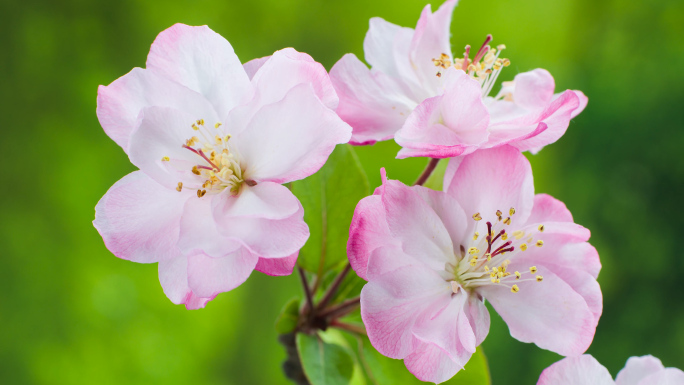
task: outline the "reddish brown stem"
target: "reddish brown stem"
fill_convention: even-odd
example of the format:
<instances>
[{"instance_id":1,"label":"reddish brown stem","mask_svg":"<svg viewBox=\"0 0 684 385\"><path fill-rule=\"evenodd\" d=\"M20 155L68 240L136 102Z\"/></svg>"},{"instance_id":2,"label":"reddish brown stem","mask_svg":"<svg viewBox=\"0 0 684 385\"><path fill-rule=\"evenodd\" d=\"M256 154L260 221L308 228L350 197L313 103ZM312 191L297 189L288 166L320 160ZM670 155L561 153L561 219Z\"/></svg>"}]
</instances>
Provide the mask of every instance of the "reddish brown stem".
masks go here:
<instances>
[{"instance_id":1,"label":"reddish brown stem","mask_svg":"<svg viewBox=\"0 0 684 385\"><path fill-rule=\"evenodd\" d=\"M331 322L330 327L334 327L354 333L365 335L367 335L366 329L363 326L351 324L335 320Z\"/></svg>"},{"instance_id":2,"label":"reddish brown stem","mask_svg":"<svg viewBox=\"0 0 684 385\"><path fill-rule=\"evenodd\" d=\"M440 159L434 158L432 158L428 164L426 168L414 184L415 185L423 185L428 179L436 167Z\"/></svg>"},{"instance_id":3,"label":"reddish brown stem","mask_svg":"<svg viewBox=\"0 0 684 385\"><path fill-rule=\"evenodd\" d=\"M316 309L320 310L324 309L333 298L337 291L340 285L350 270L352 266L348 263L342 271L335 279L324 296L318 304Z\"/></svg>"},{"instance_id":4,"label":"reddish brown stem","mask_svg":"<svg viewBox=\"0 0 684 385\"><path fill-rule=\"evenodd\" d=\"M337 305L330 307L319 313L318 317L325 318L338 318L343 316L349 313L354 310L359 306L360 302L360 297L356 297L343 302Z\"/></svg>"}]
</instances>

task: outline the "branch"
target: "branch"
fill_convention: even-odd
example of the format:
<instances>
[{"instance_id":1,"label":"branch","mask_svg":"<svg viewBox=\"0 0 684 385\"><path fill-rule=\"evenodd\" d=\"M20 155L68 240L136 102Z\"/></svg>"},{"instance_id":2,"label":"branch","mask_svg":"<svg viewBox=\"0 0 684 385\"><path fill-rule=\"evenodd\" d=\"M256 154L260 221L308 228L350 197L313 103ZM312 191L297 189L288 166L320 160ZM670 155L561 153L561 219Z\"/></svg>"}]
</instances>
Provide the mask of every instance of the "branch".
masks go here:
<instances>
[{"instance_id":1,"label":"branch","mask_svg":"<svg viewBox=\"0 0 684 385\"><path fill-rule=\"evenodd\" d=\"M352 268L348 262L347 264L340 274L337 276L317 306L317 310L323 310L333 298L337 291L340 285L350 270Z\"/></svg>"},{"instance_id":2,"label":"branch","mask_svg":"<svg viewBox=\"0 0 684 385\"><path fill-rule=\"evenodd\" d=\"M436 167L440 160L436 158L432 158L428 164L426 168L414 184L415 185L423 185L428 179Z\"/></svg>"}]
</instances>

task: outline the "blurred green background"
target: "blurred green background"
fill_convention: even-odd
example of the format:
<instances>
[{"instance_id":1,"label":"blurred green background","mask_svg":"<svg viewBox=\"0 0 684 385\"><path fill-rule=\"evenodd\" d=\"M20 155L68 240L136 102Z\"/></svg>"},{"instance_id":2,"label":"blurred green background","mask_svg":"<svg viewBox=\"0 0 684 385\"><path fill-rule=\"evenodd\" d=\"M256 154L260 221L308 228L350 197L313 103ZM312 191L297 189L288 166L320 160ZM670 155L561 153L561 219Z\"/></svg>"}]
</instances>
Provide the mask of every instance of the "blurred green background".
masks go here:
<instances>
[{"instance_id":1,"label":"blurred green background","mask_svg":"<svg viewBox=\"0 0 684 385\"><path fill-rule=\"evenodd\" d=\"M137 65L143 67L150 44L159 32L177 22L198 25L207 24L229 40L243 62L289 46L309 53L329 69L344 53L353 52L363 58L362 42L371 16L379 16L401 25L413 27L426 0L360 0L164 1L3 0L0 4L0 107L5 140L0 141L3 162L0 231L0 382L10 384L287 384L279 369L285 353L277 343L273 322L284 301L300 293L296 276L273 278L256 273L240 288L220 295L203 310L190 312L166 299L157 280L156 266L121 261L109 253L91 223L96 202L115 181L134 169L121 149L103 133L95 114L97 85L108 84ZM478 46L488 32L494 35L494 44L506 43L512 64L501 77L509 81L517 72L546 67L555 77L558 90L575 87L589 95L588 109L572 122L566 136L532 158L537 192L548 192L566 203L579 223L591 229L604 266L599 279L604 293L604 313L590 352L615 375L630 355L654 354L667 366L684 367L684 258L683 254L684 149L684 2L678 0L462 1L454 15L452 46L457 54L467 42ZM494 313L492 327L485 345L495 385L534 384L542 370L560 357L511 338L505 325ZM411 183L426 164L425 159L393 160L397 145L388 142L357 149L373 186L379 185L379 167L386 167L390 176Z\"/></svg>"}]
</instances>

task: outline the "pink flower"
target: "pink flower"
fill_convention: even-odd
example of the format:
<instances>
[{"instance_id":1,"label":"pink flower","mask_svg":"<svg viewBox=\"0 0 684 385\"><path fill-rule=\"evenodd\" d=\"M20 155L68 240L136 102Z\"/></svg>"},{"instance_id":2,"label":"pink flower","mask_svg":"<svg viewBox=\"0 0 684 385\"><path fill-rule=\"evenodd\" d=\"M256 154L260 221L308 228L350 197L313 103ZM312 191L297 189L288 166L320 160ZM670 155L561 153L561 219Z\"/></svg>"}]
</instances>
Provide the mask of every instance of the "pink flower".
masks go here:
<instances>
[{"instance_id":1,"label":"pink flower","mask_svg":"<svg viewBox=\"0 0 684 385\"><path fill-rule=\"evenodd\" d=\"M296 197L282 184L311 175L323 165L336 144L348 142L351 129L333 113L338 100L324 67L307 55L289 48L242 65L228 42L207 27L193 27L177 24L159 34L151 48L145 69L136 68L110 85L99 87L97 113L104 130L128 155L132 163L141 169L126 176L110 188L97 205L94 223L110 251L120 258L142 263L158 262L161 285L172 303L185 304L188 309L201 308L218 294L232 289L244 282L254 269L270 275L286 275L292 272L299 250L308 238L309 230L303 219L303 209Z\"/></svg>"},{"instance_id":2,"label":"pink flower","mask_svg":"<svg viewBox=\"0 0 684 385\"><path fill-rule=\"evenodd\" d=\"M578 357L569 357L555 363L543 371L537 385L684 385L684 372L675 368L665 368L659 359L652 356L630 357L625 366L618 374L614 382L606 368L590 355L586 354Z\"/></svg>"},{"instance_id":3,"label":"pink flower","mask_svg":"<svg viewBox=\"0 0 684 385\"><path fill-rule=\"evenodd\" d=\"M489 96L497 77L510 61L499 56L505 46L490 47L490 34L480 49L472 52L467 45L464 57L455 59L451 52L449 39L451 16L457 0L448 0L433 14L429 4L424 8L415 30L394 25L380 18L372 18L364 43L366 61L373 67L369 70L354 54L347 54L331 69L330 76L341 100L336 113L353 127L352 144L368 144L393 138L403 147L397 158L417 156L444 158L468 154L476 150L509 144L521 150L537 151L560 138L567 128L570 120L584 109L588 100L582 92L568 90L556 95L553 77L546 70L540 69L518 74L512 82L507 82L496 96Z\"/></svg>"},{"instance_id":4,"label":"pink flower","mask_svg":"<svg viewBox=\"0 0 684 385\"><path fill-rule=\"evenodd\" d=\"M380 353L392 358L403 359L408 369L421 380L439 383L447 380L462 368L488 333L490 318L483 301L487 299L506 322L513 337L566 356L581 355L591 343L602 308L602 295L596 279L601 266L597 252L587 241L590 235L588 230L574 223L571 215L563 203L545 194L535 195L530 164L518 150L508 145L449 160L444 193L419 186L408 187L397 181L387 180L383 174L383 184L375 194L360 201L353 217L347 251L352 266L359 276L368 281L361 293L361 314L371 342Z\"/></svg>"}]
</instances>

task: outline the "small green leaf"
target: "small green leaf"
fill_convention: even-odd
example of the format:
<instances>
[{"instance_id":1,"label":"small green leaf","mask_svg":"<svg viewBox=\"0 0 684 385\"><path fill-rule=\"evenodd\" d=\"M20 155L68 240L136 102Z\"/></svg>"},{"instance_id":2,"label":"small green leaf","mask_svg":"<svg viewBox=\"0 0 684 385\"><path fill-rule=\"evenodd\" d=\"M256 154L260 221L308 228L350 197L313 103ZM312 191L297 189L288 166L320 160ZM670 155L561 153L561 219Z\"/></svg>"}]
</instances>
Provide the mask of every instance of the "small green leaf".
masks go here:
<instances>
[{"instance_id":1,"label":"small green leaf","mask_svg":"<svg viewBox=\"0 0 684 385\"><path fill-rule=\"evenodd\" d=\"M277 318L275 325L277 333L281 334L285 334L290 333L294 331L297 325L299 317L299 310L300 302L299 298L293 298L285 304Z\"/></svg>"},{"instance_id":2,"label":"small green leaf","mask_svg":"<svg viewBox=\"0 0 684 385\"><path fill-rule=\"evenodd\" d=\"M407 370L402 360L392 359L384 356L372 347L367 338L358 338L358 354L367 378L370 385L396 384L411 385L425 384ZM466 365L464 370L459 371L453 378L443 384L464 385L491 385L491 381L486 358L481 348L479 348Z\"/></svg>"},{"instance_id":3,"label":"small green leaf","mask_svg":"<svg viewBox=\"0 0 684 385\"><path fill-rule=\"evenodd\" d=\"M346 144L337 146L328 159L327 163L316 173L302 180L293 182L290 189L298 198L304 208L304 219L308 225L311 233L310 238L300 251L298 259L298 265L310 272L324 275L329 270L346 263L346 246L349 228L354 210L359 200L369 194L369 183L352 147Z\"/></svg>"},{"instance_id":4,"label":"small green leaf","mask_svg":"<svg viewBox=\"0 0 684 385\"><path fill-rule=\"evenodd\" d=\"M311 335L303 333L298 333L296 337L296 343L303 369L305 374L311 385L349 385L352 380L354 372L354 360L347 349L340 345L325 342L317 335Z\"/></svg>"}]
</instances>

